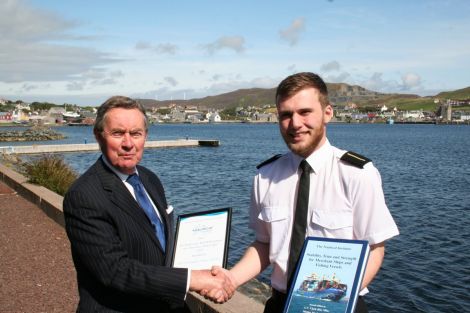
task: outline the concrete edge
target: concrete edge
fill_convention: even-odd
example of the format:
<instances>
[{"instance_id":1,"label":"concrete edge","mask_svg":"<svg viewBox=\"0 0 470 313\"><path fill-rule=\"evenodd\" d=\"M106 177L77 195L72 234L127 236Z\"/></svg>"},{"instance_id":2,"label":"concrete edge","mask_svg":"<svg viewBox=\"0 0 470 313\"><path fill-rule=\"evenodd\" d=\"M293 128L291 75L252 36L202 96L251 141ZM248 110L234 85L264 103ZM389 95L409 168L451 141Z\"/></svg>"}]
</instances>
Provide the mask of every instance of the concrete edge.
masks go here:
<instances>
[{"instance_id":1,"label":"concrete edge","mask_svg":"<svg viewBox=\"0 0 470 313\"><path fill-rule=\"evenodd\" d=\"M65 227L62 204L63 197L52 191L44 187L28 183L28 179L0 162L0 180L14 190L20 195L29 201L35 204L46 213L47 216L63 227ZM265 309L263 304L252 299L245 295L238 292L227 302L223 304L216 304L208 300L194 292L189 292L185 300L192 313L231 313L242 312L261 313Z\"/></svg>"},{"instance_id":2,"label":"concrete edge","mask_svg":"<svg viewBox=\"0 0 470 313\"><path fill-rule=\"evenodd\" d=\"M63 197L52 191L44 187L29 183L27 177L11 169L0 163L1 180L20 195L40 208L51 218L56 222L63 227L65 226L62 207Z\"/></svg>"}]
</instances>

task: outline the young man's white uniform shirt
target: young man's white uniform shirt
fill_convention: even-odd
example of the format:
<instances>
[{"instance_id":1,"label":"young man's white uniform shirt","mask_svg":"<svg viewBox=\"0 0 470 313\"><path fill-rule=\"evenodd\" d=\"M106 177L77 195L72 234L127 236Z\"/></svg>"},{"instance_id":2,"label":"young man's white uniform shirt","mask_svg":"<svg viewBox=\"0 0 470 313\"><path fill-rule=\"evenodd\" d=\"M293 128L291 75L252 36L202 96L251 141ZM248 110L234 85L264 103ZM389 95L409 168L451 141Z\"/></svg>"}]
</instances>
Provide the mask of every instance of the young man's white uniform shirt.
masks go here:
<instances>
[{"instance_id":1,"label":"young man's white uniform shirt","mask_svg":"<svg viewBox=\"0 0 470 313\"><path fill-rule=\"evenodd\" d=\"M348 239L368 240L370 245L380 243L399 234L398 229L386 205L383 193L380 174L370 161L361 168L340 160L346 151L333 147L327 139L325 144L306 159L313 170L310 175L310 186L307 231L306 236ZM271 279L272 287L282 292L286 292L287 280L286 274L297 194L297 188L301 172L298 168L302 158L290 151L276 160L261 167L254 179L251 201L250 218L250 227L255 230L256 240L265 243L269 243L269 258L273 268ZM365 294L368 290L363 290L360 294Z\"/></svg>"}]
</instances>

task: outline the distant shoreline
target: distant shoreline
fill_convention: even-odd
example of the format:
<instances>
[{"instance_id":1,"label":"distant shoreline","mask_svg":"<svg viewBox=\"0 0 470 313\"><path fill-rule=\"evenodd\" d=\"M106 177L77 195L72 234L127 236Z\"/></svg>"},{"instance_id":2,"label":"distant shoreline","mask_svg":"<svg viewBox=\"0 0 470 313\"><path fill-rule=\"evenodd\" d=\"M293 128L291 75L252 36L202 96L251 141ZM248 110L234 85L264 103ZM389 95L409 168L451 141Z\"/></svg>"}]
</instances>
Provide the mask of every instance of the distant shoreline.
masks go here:
<instances>
[{"instance_id":1,"label":"distant shoreline","mask_svg":"<svg viewBox=\"0 0 470 313\"><path fill-rule=\"evenodd\" d=\"M197 122L193 123L181 122L166 122L150 123L150 125L175 125L179 124L198 125L205 125L212 124L210 125L223 124L237 124L235 123L244 124L278 124L278 122L258 121L250 121L228 120L221 120L223 121L210 123L208 122ZM442 121L394 121L393 125L394 124L425 125L470 125L470 121L448 121L450 122ZM328 123L331 124L386 124L386 121L375 122L357 121L345 121L333 120ZM24 128L33 127L36 125L28 124L0 123L0 127L19 127ZM43 126L54 128L52 127L68 126L72 127L77 125L57 124L47 124ZM85 126L94 126L92 125L82 125Z\"/></svg>"}]
</instances>

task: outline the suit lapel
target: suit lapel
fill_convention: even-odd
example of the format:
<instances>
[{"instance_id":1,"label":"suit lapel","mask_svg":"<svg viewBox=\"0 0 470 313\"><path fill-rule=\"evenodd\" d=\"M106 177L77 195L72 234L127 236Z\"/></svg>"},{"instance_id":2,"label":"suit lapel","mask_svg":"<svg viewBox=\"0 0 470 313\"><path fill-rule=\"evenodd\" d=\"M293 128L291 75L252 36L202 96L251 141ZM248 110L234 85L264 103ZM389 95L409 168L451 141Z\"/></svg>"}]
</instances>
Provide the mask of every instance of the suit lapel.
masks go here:
<instances>
[{"instance_id":1,"label":"suit lapel","mask_svg":"<svg viewBox=\"0 0 470 313\"><path fill-rule=\"evenodd\" d=\"M138 204L129 191L119 178L105 165L100 158L97 168L98 175L104 189L108 194L110 200L119 208L125 212L138 222L142 227L143 230L147 232L149 236L158 247L159 249L163 251L159 242L156 237L153 227L143 209Z\"/></svg>"}]
</instances>

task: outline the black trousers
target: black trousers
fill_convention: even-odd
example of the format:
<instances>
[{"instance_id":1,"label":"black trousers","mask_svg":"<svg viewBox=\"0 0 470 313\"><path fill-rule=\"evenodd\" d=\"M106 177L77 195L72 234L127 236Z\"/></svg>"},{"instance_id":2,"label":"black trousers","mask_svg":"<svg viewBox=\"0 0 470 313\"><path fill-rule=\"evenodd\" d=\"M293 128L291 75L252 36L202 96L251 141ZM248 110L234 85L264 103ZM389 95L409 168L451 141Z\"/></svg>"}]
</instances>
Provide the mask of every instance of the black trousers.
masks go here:
<instances>
[{"instance_id":1,"label":"black trousers","mask_svg":"<svg viewBox=\"0 0 470 313\"><path fill-rule=\"evenodd\" d=\"M267 301L265 306L264 313L282 313L284 308L287 296L286 294L273 289L272 295ZM366 304L363 298L363 297L359 296L354 313L368 313L367 305Z\"/></svg>"}]
</instances>

